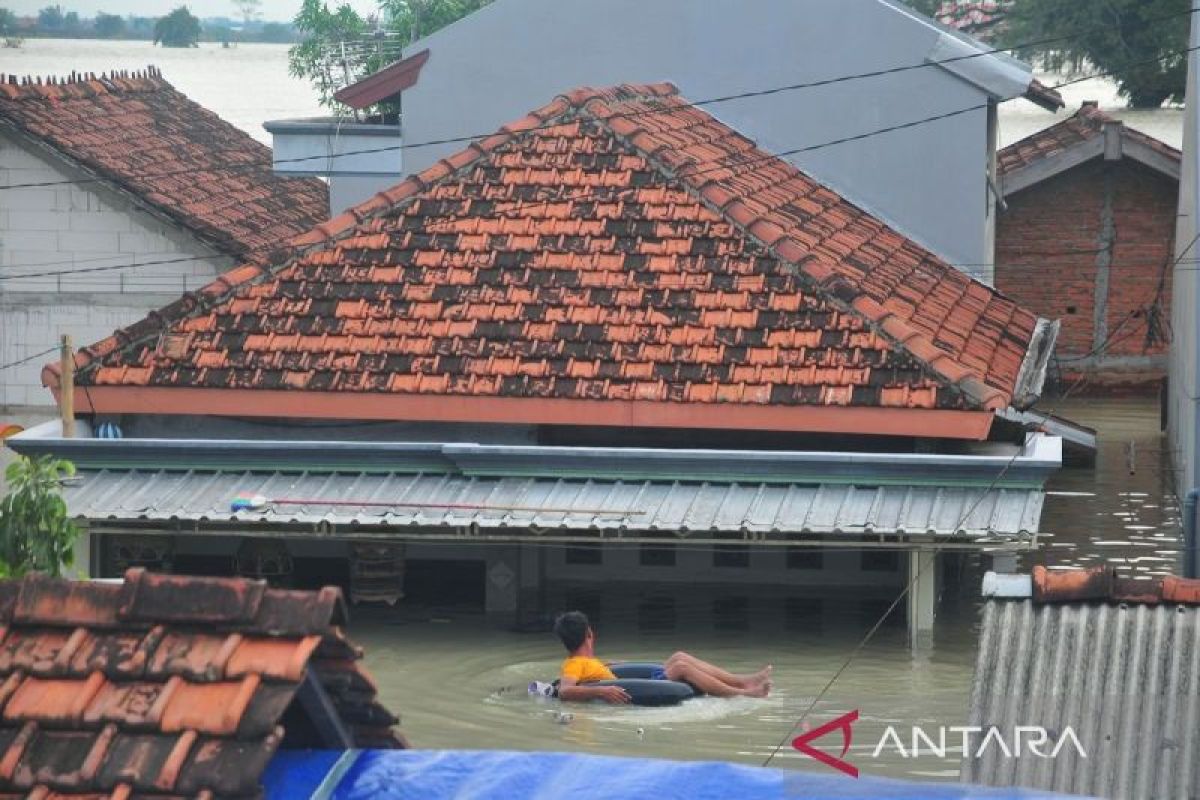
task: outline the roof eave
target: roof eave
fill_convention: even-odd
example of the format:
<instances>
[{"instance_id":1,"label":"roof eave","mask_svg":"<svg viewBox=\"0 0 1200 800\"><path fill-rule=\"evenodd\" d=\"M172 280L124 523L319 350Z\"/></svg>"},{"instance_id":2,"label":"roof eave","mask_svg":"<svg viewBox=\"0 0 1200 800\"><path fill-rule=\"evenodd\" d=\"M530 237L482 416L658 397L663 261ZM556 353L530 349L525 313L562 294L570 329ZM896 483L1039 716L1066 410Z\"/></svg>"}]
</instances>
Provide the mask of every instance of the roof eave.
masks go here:
<instances>
[{"instance_id":1,"label":"roof eave","mask_svg":"<svg viewBox=\"0 0 1200 800\"><path fill-rule=\"evenodd\" d=\"M204 415L273 418L363 420L512 424L587 425L619 427L729 429L813 433L829 433L979 440L986 439L995 416L991 411L886 407L775 405L747 403L685 403L651 400L599 400L423 394L320 392L292 390L185 388L138 386L76 386L75 409L82 414ZM57 399L62 391L56 384L50 387Z\"/></svg>"}]
</instances>

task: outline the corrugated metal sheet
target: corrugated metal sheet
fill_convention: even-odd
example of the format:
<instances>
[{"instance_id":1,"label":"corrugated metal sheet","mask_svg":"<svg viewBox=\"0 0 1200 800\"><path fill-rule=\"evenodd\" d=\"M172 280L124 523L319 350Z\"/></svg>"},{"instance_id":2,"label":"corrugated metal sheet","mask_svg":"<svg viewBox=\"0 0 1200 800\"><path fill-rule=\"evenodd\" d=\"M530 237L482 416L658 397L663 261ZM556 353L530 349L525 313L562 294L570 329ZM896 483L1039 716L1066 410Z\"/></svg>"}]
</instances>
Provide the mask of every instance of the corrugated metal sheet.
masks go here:
<instances>
[{"instance_id":1,"label":"corrugated metal sheet","mask_svg":"<svg viewBox=\"0 0 1200 800\"><path fill-rule=\"evenodd\" d=\"M1071 746L1064 747L1056 758L1007 758L999 748L989 747L981 758L964 757L961 777L966 781L994 785L1013 785L1114 798L1200 798L1200 608L1170 604L1154 606L1095 603L1036 605L1030 600L991 600L987 601L971 699L970 726L997 726L1011 744L1016 726L1042 726L1059 738L1070 725L1087 756L1082 759Z\"/></svg>"},{"instance_id":2,"label":"corrugated metal sheet","mask_svg":"<svg viewBox=\"0 0 1200 800\"><path fill-rule=\"evenodd\" d=\"M612 481L514 477L482 477L440 474L356 473L315 474L274 472L85 470L64 491L72 516L92 521L166 520L259 522L279 525L321 523L389 527L453 527L671 531L683 534L699 532L798 533L892 533L985 536L1036 532L1044 498L1041 489L995 489L891 485L875 487L829 484L811 486L759 483ZM276 504L262 511L232 513L230 503L239 494L315 500L304 505ZM328 500L427 504L423 507L328 505Z\"/></svg>"}]
</instances>

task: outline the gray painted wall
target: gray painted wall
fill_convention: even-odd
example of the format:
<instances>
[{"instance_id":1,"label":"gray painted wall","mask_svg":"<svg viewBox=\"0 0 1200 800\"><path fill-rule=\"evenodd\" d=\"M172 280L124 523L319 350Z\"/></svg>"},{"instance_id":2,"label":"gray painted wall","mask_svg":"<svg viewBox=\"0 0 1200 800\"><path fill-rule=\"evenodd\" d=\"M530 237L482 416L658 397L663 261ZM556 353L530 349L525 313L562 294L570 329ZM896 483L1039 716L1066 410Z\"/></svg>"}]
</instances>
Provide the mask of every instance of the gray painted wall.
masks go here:
<instances>
[{"instance_id":1,"label":"gray painted wall","mask_svg":"<svg viewBox=\"0 0 1200 800\"><path fill-rule=\"evenodd\" d=\"M965 46L955 38L882 0L604 0L502 0L413 45L409 52L431 49L418 83L403 96L404 166L412 173L461 148L462 143L421 147L418 142L488 133L576 86L673 80L688 98L694 100L948 58ZM952 262L988 279L992 257L988 190L989 130L986 107L939 121L793 156L796 164ZM710 105L706 109L775 153L988 103L988 93L939 65L894 74ZM984 57L955 64L958 71L975 73L1006 97L1020 94L1028 80L1028 68L1007 59Z\"/></svg>"},{"instance_id":2,"label":"gray painted wall","mask_svg":"<svg viewBox=\"0 0 1200 800\"><path fill-rule=\"evenodd\" d=\"M1200 164L1195 150L1200 141L1200 54L1195 48L1200 47L1200 17L1194 14L1192 20L1185 116L1183 149L1176 235L1176 264L1173 274L1171 319L1173 332L1169 369L1170 400L1168 409L1169 433L1176 470L1177 490L1181 496L1197 485L1196 457L1200 450L1200 421L1200 366L1196 363L1200 355L1200 288L1196 259L1200 257L1200 221L1197 217L1200 207ZM1192 8L1200 12L1200 0L1193 0Z\"/></svg>"}]
</instances>

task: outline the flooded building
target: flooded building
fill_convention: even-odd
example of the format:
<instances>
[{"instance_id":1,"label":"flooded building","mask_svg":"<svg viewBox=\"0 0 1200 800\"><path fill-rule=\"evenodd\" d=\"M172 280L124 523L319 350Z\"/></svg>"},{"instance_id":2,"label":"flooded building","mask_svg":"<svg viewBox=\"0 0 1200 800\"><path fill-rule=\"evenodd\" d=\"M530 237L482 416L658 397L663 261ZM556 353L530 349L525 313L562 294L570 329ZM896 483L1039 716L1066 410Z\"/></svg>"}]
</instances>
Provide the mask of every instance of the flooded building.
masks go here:
<instances>
[{"instance_id":1,"label":"flooded building","mask_svg":"<svg viewBox=\"0 0 1200 800\"><path fill-rule=\"evenodd\" d=\"M72 457L82 470L66 494L69 509L91 529L90 565L100 575L139 565L190 571L232 570L298 583L336 578L361 599L387 600L448 587L509 621L551 604L586 605L587 585L694 586L705 582L769 588L796 605L834 585L891 597L910 583L908 617L916 633L932 626L941 554L958 549L1001 552L1031 545L1037 534L1045 478L1060 465L1061 442L1000 417L1038 399L1057 327L962 272L686 100L669 84L575 90L302 236L270 264L247 264L78 354L74 398L84 436L68 439L52 424L9 439L14 450ZM62 396L62 364L50 364L43 375L50 390ZM649 597L645 614L670 613L667 603Z\"/></svg>"},{"instance_id":2,"label":"flooded building","mask_svg":"<svg viewBox=\"0 0 1200 800\"><path fill-rule=\"evenodd\" d=\"M1061 320L1061 329L1053 368L1057 379L1069 385L1156 389L1166 373L1166 354L1169 343L1171 287L1181 156L1177 149L1123 124L1099 109L1095 102L1086 102L1073 116L1002 149L999 154L1000 195L997 228L995 286L1037 313Z\"/></svg>"}]
</instances>

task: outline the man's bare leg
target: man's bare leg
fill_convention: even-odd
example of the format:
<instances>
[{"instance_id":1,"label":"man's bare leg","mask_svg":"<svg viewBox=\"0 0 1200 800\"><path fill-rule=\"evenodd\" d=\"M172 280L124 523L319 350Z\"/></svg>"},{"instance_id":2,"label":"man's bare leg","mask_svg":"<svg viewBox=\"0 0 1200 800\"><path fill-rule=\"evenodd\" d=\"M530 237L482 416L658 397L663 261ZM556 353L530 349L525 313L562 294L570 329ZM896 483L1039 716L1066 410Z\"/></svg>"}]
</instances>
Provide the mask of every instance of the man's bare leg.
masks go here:
<instances>
[{"instance_id":1,"label":"man's bare leg","mask_svg":"<svg viewBox=\"0 0 1200 800\"><path fill-rule=\"evenodd\" d=\"M683 651L679 651L671 655L664 664L664 669L669 673L671 666L689 665L700 671L705 673L732 687L743 689L755 688L770 678L772 667L768 665L758 672L750 674L735 674L697 658Z\"/></svg>"},{"instance_id":2,"label":"man's bare leg","mask_svg":"<svg viewBox=\"0 0 1200 800\"><path fill-rule=\"evenodd\" d=\"M752 697L766 697L770 689L770 681L765 679L761 683L747 687L730 684L701 669L696 665L681 659L676 659L668 662L664 667L667 677L674 680L687 682L705 694L717 697L747 696Z\"/></svg>"}]
</instances>

